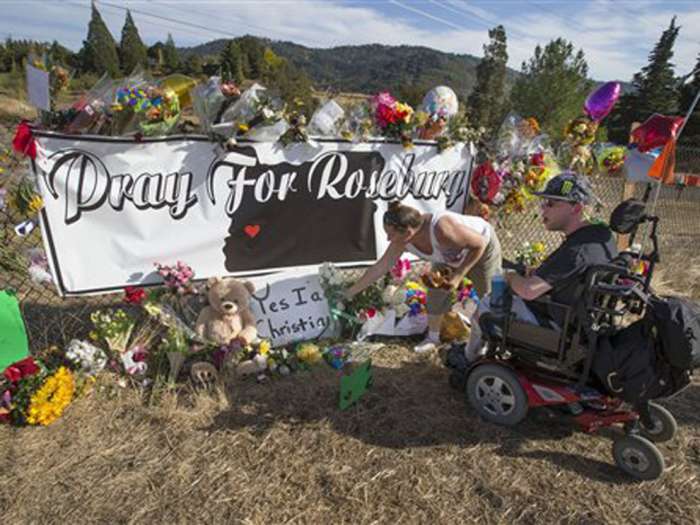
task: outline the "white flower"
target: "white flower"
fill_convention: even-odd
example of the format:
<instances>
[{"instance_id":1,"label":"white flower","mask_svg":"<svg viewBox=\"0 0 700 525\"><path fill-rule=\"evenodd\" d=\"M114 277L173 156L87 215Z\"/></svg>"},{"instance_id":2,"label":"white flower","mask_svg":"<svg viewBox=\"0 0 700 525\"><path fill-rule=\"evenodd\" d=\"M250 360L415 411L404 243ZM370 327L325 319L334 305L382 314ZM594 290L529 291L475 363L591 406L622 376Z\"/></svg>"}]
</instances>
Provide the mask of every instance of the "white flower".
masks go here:
<instances>
[{"instance_id":1,"label":"white flower","mask_svg":"<svg viewBox=\"0 0 700 525\"><path fill-rule=\"evenodd\" d=\"M392 304L394 299L394 295L397 293L398 287L394 285L389 285L382 291L382 299L385 304Z\"/></svg>"},{"instance_id":2,"label":"white flower","mask_svg":"<svg viewBox=\"0 0 700 525\"><path fill-rule=\"evenodd\" d=\"M69 342L66 353L66 357L72 362L78 366L86 373L91 375L100 371L106 366L107 360L106 356L103 350L86 342L73 339Z\"/></svg>"}]
</instances>

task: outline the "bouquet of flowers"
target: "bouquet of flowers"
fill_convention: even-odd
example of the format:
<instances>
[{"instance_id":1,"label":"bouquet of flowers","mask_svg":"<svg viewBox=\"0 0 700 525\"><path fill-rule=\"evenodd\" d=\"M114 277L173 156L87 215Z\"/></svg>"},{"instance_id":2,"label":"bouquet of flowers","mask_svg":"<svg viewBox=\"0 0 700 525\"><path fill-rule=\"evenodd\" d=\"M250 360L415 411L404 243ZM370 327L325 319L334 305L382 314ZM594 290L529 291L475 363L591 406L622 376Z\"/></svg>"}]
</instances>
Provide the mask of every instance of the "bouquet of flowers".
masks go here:
<instances>
[{"instance_id":1,"label":"bouquet of flowers","mask_svg":"<svg viewBox=\"0 0 700 525\"><path fill-rule=\"evenodd\" d=\"M516 258L517 262L523 264L527 267L535 267L542 263L546 254L546 248L543 242L536 242L532 243L528 242L524 242L521 247L516 253Z\"/></svg>"},{"instance_id":2,"label":"bouquet of flowers","mask_svg":"<svg viewBox=\"0 0 700 525\"><path fill-rule=\"evenodd\" d=\"M0 379L0 422L12 422L16 424L49 425L59 419L72 400L75 392L76 383L75 378L71 371L63 365L54 372L50 372L30 356L8 367Z\"/></svg>"},{"instance_id":3,"label":"bouquet of flowers","mask_svg":"<svg viewBox=\"0 0 700 525\"><path fill-rule=\"evenodd\" d=\"M157 87L142 80L127 84L117 87L111 109L113 116L113 135L123 135L139 131L147 136L162 135L170 131L180 118L180 108L178 98L174 91Z\"/></svg>"},{"instance_id":4,"label":"bouquet of flowers","mask_svg":"<svg viewBox=\"0 0 700 525\"><path fill-rule=\"evenodd\" d=\"M82 372L92 376L104 369L107 363L107 357L103 350L87 342L75 339L70 341L65 354L67 359Z\"/></svg>"},{"instance_id":5,"label":"bouquet of flowers","mask_svg":"<svg viewBox=\"0 0 700 525\"><path fill-rule=\"evenodd\" d=\"M619 146L610 146L603 148L598 155L598 166L601 172L610 175L614 175L620 172L620 171L624 165L626 157L626 148Z\"/></svg>"},{"instance_id":6,"label":"bouquet of flowers","mask_svg":"<svg viewBox=\"0 0 700 525\"><path fill-rule=\"evenodd\" d=\"M373 112L375 123L386 137L400 140L404 147L412 147L412 135L415 128L414 111L410 105L398 101L388 92L382 92L371 98L371 105Z\"/></svg>"}]
</instances>

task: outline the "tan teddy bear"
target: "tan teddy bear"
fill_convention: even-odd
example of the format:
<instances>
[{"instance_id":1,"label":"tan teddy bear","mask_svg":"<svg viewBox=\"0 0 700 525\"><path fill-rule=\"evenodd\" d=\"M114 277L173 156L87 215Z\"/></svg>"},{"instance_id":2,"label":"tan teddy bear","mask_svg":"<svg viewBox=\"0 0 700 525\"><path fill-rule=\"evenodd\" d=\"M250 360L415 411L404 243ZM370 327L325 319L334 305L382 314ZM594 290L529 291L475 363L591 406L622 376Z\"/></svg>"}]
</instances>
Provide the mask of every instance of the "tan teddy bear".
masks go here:
<instances>
[{"instance_id":1,"label":"tan teddy bear","mask_svg":"<svg viewBox=\"0 0 700 525\"><path fill-rule=\"evenodd\" d=\"M207 341L222 345L227 345L237 340L244 346L254 341L257 337L256 321L249 307L250 296L255 289L252 283L231 278L222 279L217 277L209 279L207 283L209 289L208 294L209 305L200 312L195 327L196 333Z\"/></svg>"}]
</instances>

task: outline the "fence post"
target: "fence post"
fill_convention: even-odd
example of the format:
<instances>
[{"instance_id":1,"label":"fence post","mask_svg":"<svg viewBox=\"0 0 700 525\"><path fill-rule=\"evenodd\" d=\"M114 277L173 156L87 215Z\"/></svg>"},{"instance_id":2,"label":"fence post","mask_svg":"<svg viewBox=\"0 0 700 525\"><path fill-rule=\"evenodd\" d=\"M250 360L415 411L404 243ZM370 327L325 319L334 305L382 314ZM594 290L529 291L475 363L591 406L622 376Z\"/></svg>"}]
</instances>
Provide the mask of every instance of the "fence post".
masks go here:
<instances>
[{"instance_id":1,"label":"fence post","mask_svg":"<svg viewBox=\"0 0 700 525\"><path fill-rule=\"evenodd\" d=\"M636 183L625 179L622 191L621 202L634 197L636 192ZM625 235L617 234L617 245L618 251L626 250L629 246L629 235ZM629 143L633 143L632 132L641 124L638 122L633 122L630 127Z\"/></svg>"}]
</instances>

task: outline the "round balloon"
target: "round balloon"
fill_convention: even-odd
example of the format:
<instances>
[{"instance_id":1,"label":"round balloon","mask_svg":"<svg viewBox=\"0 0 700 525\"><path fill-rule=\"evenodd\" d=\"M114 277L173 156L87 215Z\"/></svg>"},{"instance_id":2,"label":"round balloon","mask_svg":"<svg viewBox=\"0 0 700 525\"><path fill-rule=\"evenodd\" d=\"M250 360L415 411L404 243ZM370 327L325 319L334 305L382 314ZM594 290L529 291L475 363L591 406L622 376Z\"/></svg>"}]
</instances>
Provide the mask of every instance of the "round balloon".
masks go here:
<instances>
[{"instance_id":1,"label":"round balloon","mask_svg":"<svg viewBox=\"0 0 700 525\"><path fill-rule=\"evenodd\" d=\"M449 119L458 113L458 99L454 91L450 88L446 86L437 86L426 93L421 106L422 110L432 116L437 116Z\"/></svg>"},{"instance_id":2,"label":"round balloon","mask_svg":"<svg viewBox=\"0 0 700 525\"><path fill-rule=\"evenodd\" d=\"M621 88L619 82L607 82L596 89L589 95L584 104L585 111L590 118L595 121L600 121L609 114L620 95Z\"/></svg>"}]
</instances>

